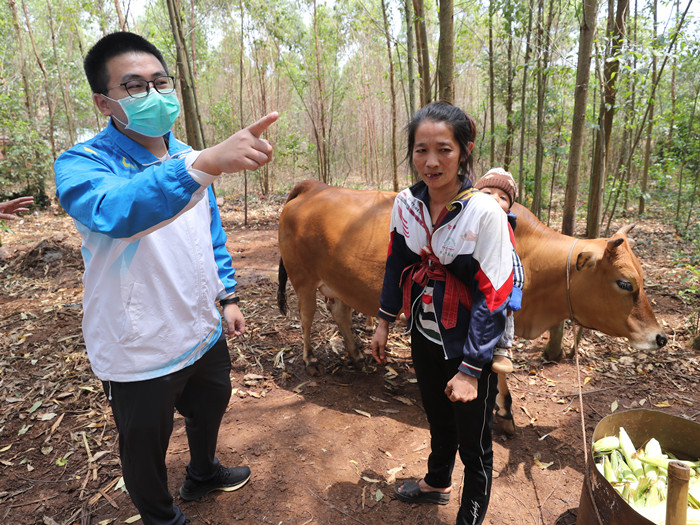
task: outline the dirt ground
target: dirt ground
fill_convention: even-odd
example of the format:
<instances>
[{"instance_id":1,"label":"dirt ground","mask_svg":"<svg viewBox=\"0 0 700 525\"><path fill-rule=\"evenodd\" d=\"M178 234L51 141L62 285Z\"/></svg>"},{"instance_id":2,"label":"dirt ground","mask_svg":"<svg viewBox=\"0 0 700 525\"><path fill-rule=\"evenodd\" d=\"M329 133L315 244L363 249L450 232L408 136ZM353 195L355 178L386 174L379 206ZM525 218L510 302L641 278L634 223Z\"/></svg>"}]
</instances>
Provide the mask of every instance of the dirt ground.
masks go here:
<instances>
[{"instance_id":1,"label":"dirt ground","mask_svg":"<svg viewBox=\"0 0 700 525\"><path fill-rule=\"evenodd\" d=\"M254 472L251 482L237 493L212 493L196 503L176 500L193 524L367 524L454 524L459 497L443 507L408 505L392 498L395 482L423 476L429 449L429 436L409 358L407 338L396 330L390 337L393 353L388 367L379 367L368 361L363 371L350 367L340 338L321 300L314 327L314 346L327 372L321 377L308 377L301 358L301 333L294 294L289 285L290 316L281 316L276 306L278 252L276 226L283 198L251 201L248 226L244 226L241 200L226 199L221 213L240 282L241 305L248 322L248 333L240 340L231 340L233 395L220 432L219 457L226 465L249 464ZM82 291L79 238L70 219L54 208L11 222L12 232L3 232L0 253L0 515L1 524L104 524L141 523L128 495L119 488L120 472L116 434L109 407L87 360L80 328ZM545 362L540 354L548 336L518 343L515 372L508 377L514 398L516 435L511 438L494 431L495 467L492 497L486 524L574 525L584 476L582 410L588 444L596 424L613 410L645 407L696 420L700 414L700 363L690 341L693 311L677 296L686 275L679 265L691 248L652 216L638 223L633 235L646 272L646 289L670 343L657 352L637 352L621 341L587 329L579 347L584 407L579 405L576 361ZM177 417L167 461L171 491L176 495L188 458L183 419ZM354 322L367 356L371 332L359 314ZM460 495L462 470L458 460L454 478L454 495ZM568 329L564 343L571 347L572 335Z\"/></svg>"}]
</instances>

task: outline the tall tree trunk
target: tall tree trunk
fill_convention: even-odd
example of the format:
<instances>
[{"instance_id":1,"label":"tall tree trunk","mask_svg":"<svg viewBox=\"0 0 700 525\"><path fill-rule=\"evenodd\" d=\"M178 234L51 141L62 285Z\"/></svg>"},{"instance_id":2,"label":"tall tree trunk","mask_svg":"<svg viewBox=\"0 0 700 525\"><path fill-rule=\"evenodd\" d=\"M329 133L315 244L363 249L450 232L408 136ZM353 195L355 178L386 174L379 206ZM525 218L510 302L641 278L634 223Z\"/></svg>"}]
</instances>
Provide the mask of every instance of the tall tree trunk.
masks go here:
<instances>
[{"instance_id":1,"label":"tall tree trunk","mask_svg":"<svg viewBox=\"0 0 700 525\"><path fill-rule=\"evenodd\" d=\"M546 96L548 75L547 71L548 67L550 48L549 34L553 16L553 0L549 0L549 15L544 14L544 0L538 0L538 45L539 53L537 79L537 127L535 173L535 182L533 192L533 200L531 208L536 217L541 218L542 198L542 185L544 150L544 134L545 119L544 108Z\"/></svg>"},{"instance_id":2,"label":"tall tree trunk","mask_svg":"<svg viewBox=\"0 0 700 525\"><path fill-rule=\"evenodd\" d=\"M393 190L398 193L399 189L397 162L397 154L396 133L397 119L396 96L394 81L394 71L391 44L391 38L389 25L387 16L385 0L381 0L383 18L389 65L389 77L391 100L391 150L392 172Z\"/></svg>"},{"instance_id":3,"label":"tall tree trunk","mask_svg":"<svg viewBox=\"0 0 700 525\"><path fill-rule=\"evenodd\" d=\"M243 59L245 51L244 38L245 33L244 28L245 11L244 9L242 0L239 0L239 7L241 16L240 19L241 26L240 30L239 51L239 90L238 94L239 110L239 117L240 127L242 127L243 119L243 95L244 73L244 61ZM248 171L243 169L244 189L244 225L248 226Z\"/></svg>"},{"instance_id":4,"label":"tall tree trunk","mask_svg":"<svg viewBox=\"0 0 700 525\"><path fill-rule=\"evenodd\" d=\"M654 112L654 99L652 93L649 109L649 118L647 124L646 138L644 156L644 160L640 190L639 207L639 215L645 214L645 206L648 187L648 177L651 155L652 136ZM654 0L652 7L653 17L653 30L655 41L657 37L657 1ZM652 57L652 84L655 84L657 79L657 58L655 52Z\"/></svg>"},{"instance_id":5,"label":"tall tree trunk","mask_svg":"<svg viewBox=\"0 0 700 525\"><path fill-rule=\"evenodd\" d=\"M409 103L407 111L408 117L411 118L416 111L415 98L415 82L413 65L415 52L413 23L412 4L411 0L404 0L404 9L406 30L407 62L408 92L408 99Z\"/></svg>"},{"instance_id":6,"label":"tall tree trunk","mask_svg":"<svg viewBox=\"0 0 700 525\"><path fill-rule=\"evenodd\" d=\"M413 0L414 12L415 14L414 21L416 36L416 42L418 49L418 61L419 75L421 80L420 87L420 103L422 107L428 104L431 100L431 94L430 85L431 87L429 52L425 19L425 13L423 0Z\"/></svg>"},{"instance_id":7,"label":"tall tree trunk","mask_svg":"<svg viewBox=\"0 0 700 525\"><path fill-rule=\"evenodd\" d=\"M454 25L453 21L454 13L454 5L453 0L440 0L439 17L440 34L439 38L438 55L438 62L439 66L437 72L438 82L439 98L444 102L454 103Z\"/></svg>"},{"instance_id":8,"label":"tall tree trunk","mask_svg":"<svg viewBox=\"0 0 700 525\"><path fill-rule=\"evenodd\" d=\"M20 72L22 78L25 106L27 110L27 114L30 121L35 121L36 117L32 102L32 94L30 90L30 85L27 68L23 37L15 0L7 0L12 13L14 27L16 32L19 52Z\"/></svg>"},{"instance_id":9,"label":"tall tree trunk","mask_svg":"<svg viewBox=\"0 0 700 525\"><path fill-rule=\"evenodd\" d=\"M188 143L195 149L201 150L205 148L204 140L200 126L194 89L194 80L192 76L186 48L179 0L167 0L167 5L176 52L182 98L182 106L185 119L186 134Z\"/></svg>"},{"instance_id":10,"label":"tall tree trunk","mask_svg":"<svg viewBox=\"0 0 700 525\"><path fill-rule=\"evenodd\" d=\"M567 179L562 224L562 233L570 236L574 234L581 154L583 145L590 74L590 69L592 45L596 29L597 0L583 0L579 45L576 84L574 94L574 106L567 172Z\"/></svg>"},{"instance_id":11,"label":"tall tree trunk","mask_svg":"<svg viewBox=\"0 0 700 525\"><path fill-rule=\"evenodd\" d=\"M489 65L489 103L490 137L489 160L489 165L494 167L495 159L495 94L494 63L495 59L494 55L493 36L493 24L494 4L495 0L489 0L488 33Z\"/></svg>"},{"instance_id":12,"label":"tall tree trunk","mask_svg":"<svg viewBox=\"0 0 700 525\"><path fill-rule=\"evenodd\" d=\"M528 71L531 52L531 43L532 25L534 0L530 0L528 12L528 24L525 49L525 53L523 71L523 76L521 88L521 124L520 135L519 158L518 187L518 194L522 202L524 202L524 184L525 180L524 173L525 147L526 113L526 100L528 77Z\"/></svg>"},{"instance_id":13,"label":"tall tree trunk","mask_svg":"<svg viewBox=\"0 0 700 525\"><path fill-rule=\"evenodd\" d=\"M615 110L616 90L619 68L619 61L617 57L621 50L626 33L626 24L629 8L628 0L618 0L616 14L609 7L608 34L611 44L610 51L606 54L603 83L603 95L601 100L600 115L601 133L596 141L589 196L587 228L587 238L593 238L598 237L600 233L603 193L608 169L609 149Z\"/></svg>"},{"instance_id":14,"label":"tall tree trunk","mask_svg":"<svg viewBox=\"0 0 700 525\"><path fill-rule=\"evenodd\" d=\"M120 0L114 0L114 2L119 22L119 26L121 31L126 31L127 29L127 22L122 10Z\"/></svg>"},{"instance_id":15,"label":"tall tree trunk","mask_svg":"<svg viewBox=\"0 0 700 525\"><path fill-rule=\"evenodd\" d=\"M193 78L197 78L196 41L196 29L195 6L195 0L190 0L190 45L192 70L192 74Z\"/></svg>"},{"instance_id":16,"label":"tall tree trunk","mask_svg":"<svg viewBox=\"0 0 700 525\"><path fill-rule=\"evenodd\" d=\"M667 142L672 144L674 131L676 108L676 84L677 58L676 53L673 53L672 72L670 87L671 109L668 133ZM676 14L676 28L678 28L680 24L680 7L679 0L676 0L674 6Z\"/></svg>"},{"instance_id":17,"label":"tall tree trunk","mask_svg":"<svg viewBox=\"0 0 700 525\"><path fill-rule=\"evenodd\" d=\"M515 132L513 118L514 87L515 71L513 64L513 8L509 4L507 13L508 31L507 58L507 90L505 107L506 113L506 137L504 153L504 169L509 170L513 152L513 141Z\"/></svg>"},{"instance_id":18,"label":"tall tree trunk","mask_svg":"<svg viewBox=\"0 0 700 525\"><path fill-rule=\"evenodd\" d=\"M262 107L262 115L268 114L268 98L266 76L266 72L268 64L268 60L265 56L265 50L262 45L257 47L255 55L255 64L260 94L259 93ZM260 187L261 193L265 196L270 195L269 163L267 163L259 168L261 172Z\"/></svg>"},{"instance_id":19,"label":"tall tree trunk","mask_svg":"<svg viewBox=\"0 0 700 525\"><path fill-rule=\"evenodd\" d=\"M34 37L26 2L22 0L22 6L25 17L25 21L35 57L44 79L44 88L48 112L49 114L49 137L53 159L57 159L57 150L55 142L55 136L54 109L51 94L48 73L41 57L38 51Z\"/></svg>"},{"instance_id":20,"label":"tall tree trunk","mask_svg":"<svg viewBox=\"0 0 700 525\"><path fill-rule=\"evenodd\" d=\"M318 98L320 130L320 137L317 131L317 155L318 159L320 180L325 183L329 183L329 167L327 143L326 122L325 106L326 102L322 76L321 73L321 61L320 44L318 34L318 25L317 2L314 0L313 5L313 25L316 60L316 82L319 94Z\"/></svg>"},{"instance_id":21,"label":"tall tree trunk","mask_svg":"<svg viewBox=\"0 0 700 525\"><path fill-rule=\"evenodd\" d=\"M72 27L77 40L81 58L81 63L84 61L86 53L86 47L83 38L81 23L77 14L73 14L71 21ZM98 110L95 104L90 104L95 120L95 130L97 133L101 129L103 116Z\"/></svg>"},{"instance_id":22,"label":"tall tree trunk","mask_svg":"<svg viewBox=\"0 0 700 525\"><path fill-rule=\"evenodd\" d=\"M68 88L65 81L62 69L61 60L59 59L55 31L55 25L51 7L51 2L47 0L47 12L49 17L52 45L58 78L61 90L65 113L66 125L67 126L71 146L77 142L77 136L75 128L75 119L69 97Z\"/></svg>"}]
</instances>

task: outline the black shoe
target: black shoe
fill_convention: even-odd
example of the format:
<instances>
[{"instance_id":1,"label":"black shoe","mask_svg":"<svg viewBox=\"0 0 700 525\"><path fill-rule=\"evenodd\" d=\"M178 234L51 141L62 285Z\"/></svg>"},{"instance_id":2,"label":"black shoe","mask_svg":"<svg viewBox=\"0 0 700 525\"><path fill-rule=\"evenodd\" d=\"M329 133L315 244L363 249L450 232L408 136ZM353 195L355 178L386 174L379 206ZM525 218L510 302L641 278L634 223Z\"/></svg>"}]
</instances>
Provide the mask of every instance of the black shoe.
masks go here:
<instances>
[{"instance_id":1,"label":"black shoe","mask_svg":"<svg viewBox=\"0 0 700 525\"><path fill-rule=\"evenodd\" d=\"M244 486L249 480L252 472L248 466L234 467L229 468L219 464L214 475L210 480L203 482L197 482L190 478L188 473L180 489L180 495L183 500L188 501L196 500L213 491L234 491Z\"/></svg>"}]
</instances>

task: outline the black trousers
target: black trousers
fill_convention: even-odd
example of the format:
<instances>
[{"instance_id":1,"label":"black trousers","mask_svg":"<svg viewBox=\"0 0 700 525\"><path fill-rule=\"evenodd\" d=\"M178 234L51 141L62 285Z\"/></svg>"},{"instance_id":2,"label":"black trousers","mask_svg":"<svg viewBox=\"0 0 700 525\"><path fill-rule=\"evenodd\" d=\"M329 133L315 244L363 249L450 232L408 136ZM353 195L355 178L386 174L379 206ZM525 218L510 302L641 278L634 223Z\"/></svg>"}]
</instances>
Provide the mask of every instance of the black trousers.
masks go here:
<instances>
[{"instance_id":1,"label":"black trousers","mask_svg":"<svg viewBox=\"0 0 700 525\"><path fill-rule=\"evenodd\" d=\"M215 453L220 424L231 394L230 372L231 362L226 340L223 335L213 347L196 362L186 368L165 376L144 381L128 382L103 381L103 388L109 399L119 435L119 448L125 485L145 525L181 525L186 522L183 512L175 505L168 489L165 459L170 437L172 433L175 408L184 416L191 459L186 471L196 480L208 480L215 473L218 463Z\"/></svg>"},{"instance_id":2,"label":"black trousers","mask_svg":"<svg viewBox=\"0 0 700 525\"><path fill-rule=\"evenodd\" d=\"M436 488L445 488L451 486L456 454L458 451L465 468L461 503L457 518L457 525L477 525L482 523L485 517L490 497L493 463L492 432L493 414L497 389L497 375L491 371L490 366L484 368L478 382L478 398L466 403L450 401L444 392L448 381L457 373L462 359L445 359L443 348L426 339L415 327L411 332L412 342L412 359L424 408L428 419L431 437L431 451L428 461L428 472L424 478L427 484Z\"/></svg>"}]
</instances>

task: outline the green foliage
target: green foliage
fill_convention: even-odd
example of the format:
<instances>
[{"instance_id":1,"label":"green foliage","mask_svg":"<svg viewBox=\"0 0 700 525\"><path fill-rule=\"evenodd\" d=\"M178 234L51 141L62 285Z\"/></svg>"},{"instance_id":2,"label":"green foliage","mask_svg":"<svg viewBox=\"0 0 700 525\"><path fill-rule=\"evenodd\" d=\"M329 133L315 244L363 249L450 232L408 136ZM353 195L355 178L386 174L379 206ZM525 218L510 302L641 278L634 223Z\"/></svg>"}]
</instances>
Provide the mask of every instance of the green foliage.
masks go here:
<instances>
[{"instance_id":1,"label":"green foliage","mask_svg":"<svg viewBox=\"0 0 700 525\"><path fill-rule=\"evenodd\" d=\"M52 159L50 149L48 145L37 130L26 120L22 120L16 117L21 111L22 101L14 95L0 94L0 133L9 139L4 148L4 159L0 161L0 200L7 200L24 195L34 195L35 204L42 206L48 202L45 180L52 175Z\"/></svg>"}]
</instances>

